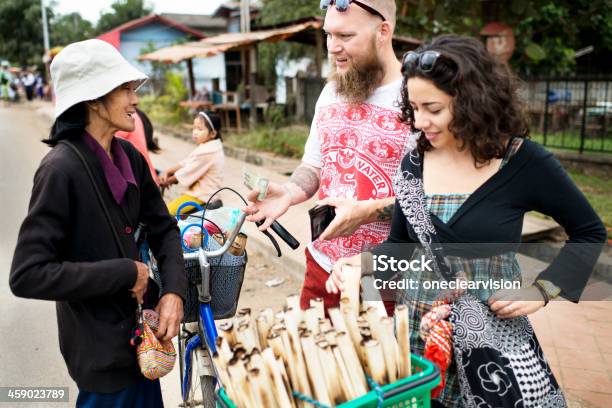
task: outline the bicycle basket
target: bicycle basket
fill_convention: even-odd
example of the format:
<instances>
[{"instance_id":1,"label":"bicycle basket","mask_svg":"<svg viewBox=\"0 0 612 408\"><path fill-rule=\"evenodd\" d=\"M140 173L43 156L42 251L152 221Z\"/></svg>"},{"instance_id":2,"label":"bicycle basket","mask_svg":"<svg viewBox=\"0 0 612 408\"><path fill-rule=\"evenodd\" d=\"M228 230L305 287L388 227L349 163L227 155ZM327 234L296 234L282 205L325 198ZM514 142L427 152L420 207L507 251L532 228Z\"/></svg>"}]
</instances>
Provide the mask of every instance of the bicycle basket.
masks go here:
<instances>
[{"instance_id":1,"label":"bicycle basket","mask_svg":"<svg viewBox=\"0 0 612 408\"><path fill-rule=\"evenodd\" d=\"M210 290L211 298L211 307L214 319L222 319L229 318L235 315L243 281L248 258L246 252L241 256L232 255L228 252L221 257L209 259L211 274ZM185 297L183 322L187 323L197 321L199 316L199 305L197 285L201 282L201 274L199 262L194 260L184 262L188 283L188 287ZM209 251L218 249L221 245L214 239L210 238L205 249ZM163 291L157 268L152 268L155 280Z\"/></svg>"}]
</instances>

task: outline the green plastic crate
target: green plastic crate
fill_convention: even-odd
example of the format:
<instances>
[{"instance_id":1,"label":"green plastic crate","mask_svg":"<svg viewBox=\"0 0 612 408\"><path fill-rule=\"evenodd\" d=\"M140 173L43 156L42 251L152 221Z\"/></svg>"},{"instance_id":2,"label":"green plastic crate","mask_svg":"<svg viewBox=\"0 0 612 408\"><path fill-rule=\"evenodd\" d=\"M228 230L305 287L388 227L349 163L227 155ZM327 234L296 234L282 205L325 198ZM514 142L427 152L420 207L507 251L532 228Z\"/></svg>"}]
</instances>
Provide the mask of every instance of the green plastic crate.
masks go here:
<instances>
[{"instance_id":1,"label":"green plastic crate","mask_svg":"<svg viewBox=\"0 0 612 408\"><path fill-rule=\"evenodd\" d=\"M440 373L438 367L429 361L419 356L411 354L411 362L413 373L410 377L404 378L395 382L381 387L384 397L384 401L381 407L390 408L430 408L431 404L431 390L440 383ZM337 406L337 408L378 408L378 399L375 391L371 391L366 394L354 400L348 401ZM222 387L217 393L217 398L218 406L224 408L236 408L236 405L229 399Z\"/></svg>"}]
</instances>

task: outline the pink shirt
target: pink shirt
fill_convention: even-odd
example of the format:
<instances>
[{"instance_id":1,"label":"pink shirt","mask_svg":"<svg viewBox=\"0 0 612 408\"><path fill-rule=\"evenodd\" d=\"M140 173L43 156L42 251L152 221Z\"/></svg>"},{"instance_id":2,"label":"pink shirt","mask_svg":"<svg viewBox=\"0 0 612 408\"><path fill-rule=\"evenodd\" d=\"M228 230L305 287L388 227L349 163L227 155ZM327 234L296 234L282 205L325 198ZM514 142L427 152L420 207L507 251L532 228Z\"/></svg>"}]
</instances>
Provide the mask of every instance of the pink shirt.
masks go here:
<instances>
[{"instance_id":1,"label":"pink shirt","mask_svg":"<svg viewBox=\"0 0 612 408\"><path fill-rule=\"evenodd\" d=\"M216 139L199 145L190 153L188 157L179 163L182 167L176 171L175 175L180 185L188 187L188 190L184 192L206 203L211 195L223 186L223 172L225 159L222 142L218 139Z\"/></svg>"},{"instance_id":2,"label":"pink shirt","mask_svg":"<svg viewBox=\"0 0 612 408\"><path fill-rule=\"evenodd\" d=\"M151 173L152 177L156 184L159 184L156 172L154 167L149 157L143 123L138 114L134 114L135 124L135 128L132 132L120 131L116 132L115 136L126 140L130 142L144 157L147 163Z\"/></svg>"}]
</instances>

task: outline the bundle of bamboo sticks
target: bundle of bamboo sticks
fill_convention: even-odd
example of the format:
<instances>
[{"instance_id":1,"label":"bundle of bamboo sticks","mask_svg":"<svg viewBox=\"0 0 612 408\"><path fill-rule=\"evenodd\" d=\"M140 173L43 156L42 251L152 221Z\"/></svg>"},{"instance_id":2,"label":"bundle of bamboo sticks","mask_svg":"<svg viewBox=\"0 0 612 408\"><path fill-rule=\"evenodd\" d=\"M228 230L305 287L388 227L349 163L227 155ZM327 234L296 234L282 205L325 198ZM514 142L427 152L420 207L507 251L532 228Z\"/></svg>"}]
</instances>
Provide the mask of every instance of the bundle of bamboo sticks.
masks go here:
<instances>
[{"instance_id":1,"label":"bundle of bamboo sticks","mask_svg":"<svg viewBox=\"0 0 612 408\"><path fill-rule=\"evenodd\" d=\"M271 309L265 309L254 319L250 309L240 309L234 319L220 324L217 342L217 353L214 358L218 376L228 395L238 407L261 407L282 408L310 406L310 404L293 397L292 391L297 391L326 405L331 406L357 398L369 391L366 374L380 385L394 382L411 374L408 322L408 308L404 305L398 305L395 309L395 321L386 315L384 307L346 297L341 298L340 308L328 309L329 319L324 316L323 300L312 300L310 309L300 310L298 295L287 297L285 309L275 314Z\"/></svg>"}]
</instances>

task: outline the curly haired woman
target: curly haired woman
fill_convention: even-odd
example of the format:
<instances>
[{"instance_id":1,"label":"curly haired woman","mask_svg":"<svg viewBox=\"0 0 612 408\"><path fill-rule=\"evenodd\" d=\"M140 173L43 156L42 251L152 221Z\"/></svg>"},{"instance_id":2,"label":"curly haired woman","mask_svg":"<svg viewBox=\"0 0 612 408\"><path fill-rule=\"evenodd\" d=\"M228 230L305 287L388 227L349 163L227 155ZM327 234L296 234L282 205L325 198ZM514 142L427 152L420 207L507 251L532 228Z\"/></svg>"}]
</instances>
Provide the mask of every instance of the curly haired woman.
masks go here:
<instances>
[{"instance_id":1,"label":"curly haired woman","mask_svg":"<svg viewBox=\"0 0 612 408\"><path fill-rule=\"evenodd\" d=\"M401 104L402 120L411 124L412 130L419 133L416 149L406 155L394 184L396 199L391 231L386 244L421 243L425 251L436 259L434 271L409 272L409 277L420 281L451 280L461 275L470 282L490 280L521 281L521 270L515 256L516 244L520 243L524 214L531 210L549 215L564 227L569 237L567 244L553 263L539 274L533 284L514 291L483 289L457 294L445 310L450 322L441 333L453 344L453 361L449 356L446 384L436 403L449 407L562 407L567 405L526 317L541 309L554 297L560 296L575 302L579 300L606 235L601 220L552 154L526 138L529 132L517 81L506 66L494 59L477 39L458 36L441 36L405 55L402 67L404 82ZM419 289L399 292L398 301L409 305L411 313L411 342L414 352L427 355L428 333L432 326L427 319L428 312L438 305L439 293ZM442 244L468 243L472 251L479 244L505 243L505 250L484 255L440 257ZM361 265L360 257L341 259L336 265L327 283L328 292L342 291L348 269L341 269L346 264ZM576 245L588 250L576 257ZM449 249L446 255L456 255Z\"/></svg>"}]
</instances>

